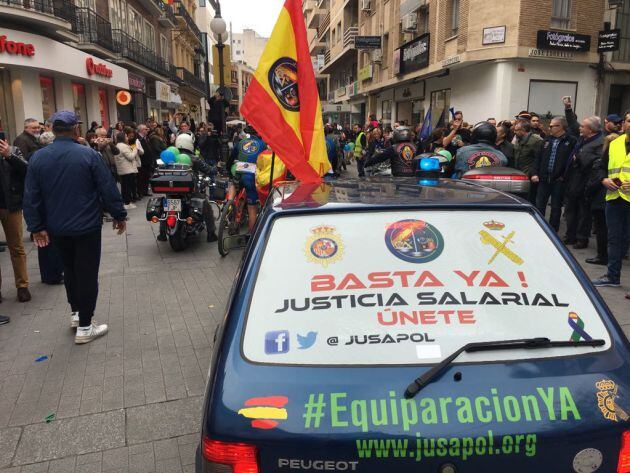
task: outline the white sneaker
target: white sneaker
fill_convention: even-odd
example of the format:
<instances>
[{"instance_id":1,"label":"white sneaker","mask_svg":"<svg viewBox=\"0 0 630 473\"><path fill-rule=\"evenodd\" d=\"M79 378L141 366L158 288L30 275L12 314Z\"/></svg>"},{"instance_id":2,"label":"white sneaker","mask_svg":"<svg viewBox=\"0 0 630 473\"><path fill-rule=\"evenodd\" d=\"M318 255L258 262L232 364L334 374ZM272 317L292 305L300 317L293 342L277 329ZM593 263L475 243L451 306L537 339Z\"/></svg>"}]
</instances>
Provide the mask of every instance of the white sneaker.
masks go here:
<instances>
[{"instance_id":1,"label":"white sneaker","mask_svg":"<svg viewBox=\"0 0 630 473\"><path fill-rule=\"evenodd\" d=\"M137 207L136 205L132 204L127 204L129 205L124 205L124 209L127 210L136 209Z\"/></svg>"},{"instance_id":2,"label":"white sneaker","mask_svg":"<svg viewBox=\"0 0 630 473\"><path fill-rule=\"evenodd\" d=\"M90 342L106 334L108 330L108 326L105 324L98 325L96 321L93 320L91 326L87 327L78 327L75 337L75 344L85 344Z\"/></svg>"},{"instance_id":3,"label":"white sneaker","mask_svg":"<svg viewBox=\"0 0 630 473\"><path fill-rule=\"evenodd\" d=\"M70 325L71 329L75 329L79 327L79 312L77 311L71 313L71 320Z\"/></svg>"}]
</instances>

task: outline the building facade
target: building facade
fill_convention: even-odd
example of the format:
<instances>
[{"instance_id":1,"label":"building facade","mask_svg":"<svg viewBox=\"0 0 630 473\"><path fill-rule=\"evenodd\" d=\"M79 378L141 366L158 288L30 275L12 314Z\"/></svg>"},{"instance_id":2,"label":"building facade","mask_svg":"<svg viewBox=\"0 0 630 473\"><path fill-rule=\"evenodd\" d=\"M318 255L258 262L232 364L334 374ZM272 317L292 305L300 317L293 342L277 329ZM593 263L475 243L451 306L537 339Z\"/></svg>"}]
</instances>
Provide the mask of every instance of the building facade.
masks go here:
<instances>
[{"instance_id":1,"label":"building facade","mask_svg":"<svg viewBox=\"0 0 630 473\"><path fill-rule=\"evenodd\" d=\"M230 37L229 42L231 47L232 61L238 63L243 62L255 70L269 39L261 36L252 29L244 29L242 33L230 33Z\"/></svg>"},{"instance_id":2,"label":"building facade","mask_svg":"<svg viewBox=\"0 0 630 473\"><path fill-rule=\"evenodd\" d=\"M328 104L323 104L326 119L339 122L362 122L372 113L387 123L401 121L414 126L422 121L430 109L433 122L448 116L450 107L462 111L466 121L474 123L489 118L511 118L523 109L548 117L563 112L562 96L571 96L579 116L607 112L609 99L601 97L597 47L598 32L603 29L607 0L517 0L496 3L482 0L305 0L303 5L314 63L321 65L320 73L328 75ZM609 92L619 95L619 90L608 87Z\"/></svg>"}]
</instances>

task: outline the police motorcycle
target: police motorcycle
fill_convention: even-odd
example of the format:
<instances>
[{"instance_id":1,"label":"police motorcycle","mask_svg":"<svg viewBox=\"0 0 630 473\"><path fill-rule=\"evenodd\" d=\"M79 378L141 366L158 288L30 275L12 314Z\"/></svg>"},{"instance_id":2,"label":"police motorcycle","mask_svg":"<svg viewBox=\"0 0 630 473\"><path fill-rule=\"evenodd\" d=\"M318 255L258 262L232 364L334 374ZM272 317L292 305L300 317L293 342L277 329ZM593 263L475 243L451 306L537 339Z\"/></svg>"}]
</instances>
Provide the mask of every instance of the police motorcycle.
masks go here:
<instances>
[{"instance_id":1,"label":"police motorcycle","mask_svg":"<svg viewBox=\"0 0 630 473\"><path fill-rule=\"evenodd\" d=\"M188 245L189 238L198 235L207 229L208 241L216 241L214 218L212 208L212 204L208 197L209 189L214 199L221 198L217 194L222 193L225 197L225 189L211 177L215 174L206 163L195 158L194 163L188 155L181 153L173 158L179 162L171 162L174 160L167 152L173 154L173 150L169 149L161 153L162 160L166 159L163 165L159 166L150 182L154 194L164 194L164 197L154 197L149 200L146 211L146 220L155 223L160 223L160 233L165 235L172 249L176 252L183 251Z\"/></svg>"},{"instance_id":2,"label":"police motorcycle","mask_svg":"<svg viewBox=\"0 0 630 473\"><path fill-rule=\"evenodd\" d=\"M365 165L366 172L371 176L390 176L403 177L414 176L415 171L414 164L414 158L416 155L416 145L413 143L411 131L406 127L400 127L393 132L392 145L388 148L379 151L367 158Z\"/></svg>"}]
</instances>

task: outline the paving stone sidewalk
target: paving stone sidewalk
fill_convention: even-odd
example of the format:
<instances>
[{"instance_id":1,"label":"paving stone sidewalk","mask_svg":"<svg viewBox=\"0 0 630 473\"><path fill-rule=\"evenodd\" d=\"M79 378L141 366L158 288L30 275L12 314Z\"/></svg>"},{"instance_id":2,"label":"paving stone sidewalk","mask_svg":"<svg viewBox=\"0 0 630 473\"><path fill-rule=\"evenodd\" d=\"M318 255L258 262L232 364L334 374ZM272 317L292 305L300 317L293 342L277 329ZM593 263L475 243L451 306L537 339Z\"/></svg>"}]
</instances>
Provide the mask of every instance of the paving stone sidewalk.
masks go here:
<instances>
[{"instance_id":1,"label":"paving stone sidewalk","mask_svg":"<svg viewBox=\"0 0 630 473\"><path fill-rule=\"evenodd\" d=\"M100 276L100 294L96 315L98 321L109 323L110 331L106 337L87 345L75 346L68 324L69 315L63 287L42 285L39 281L37 253L29 242L27 248L33 300L26 304L17 304L8 253L0 254L0 266L4 276L2 313L12 317L11 323L0 327L0 473L175 473L194 472L194 456L200 425L200 410L215 329L222 315L241 254L237 250L224 259L218 255L216 243L206 244L204 235L183 253L174 254L168 244L155 242L157 227L144 221L144 202L131 212L128 235L117 237L108 225L103 230L103 255ZM626 262L623 275L624 289L603 288L601 292L628 336L630 332L630 302L623 297L630 288L630 264ZM579 262L593 255L593 249L574 251ZM583 265L590 276L599 276L605 268ZM52 412L56 419L49 423L44 420ZM35 362L42 355L50 357L46 361Z\"/></svg>"}]
</instances>

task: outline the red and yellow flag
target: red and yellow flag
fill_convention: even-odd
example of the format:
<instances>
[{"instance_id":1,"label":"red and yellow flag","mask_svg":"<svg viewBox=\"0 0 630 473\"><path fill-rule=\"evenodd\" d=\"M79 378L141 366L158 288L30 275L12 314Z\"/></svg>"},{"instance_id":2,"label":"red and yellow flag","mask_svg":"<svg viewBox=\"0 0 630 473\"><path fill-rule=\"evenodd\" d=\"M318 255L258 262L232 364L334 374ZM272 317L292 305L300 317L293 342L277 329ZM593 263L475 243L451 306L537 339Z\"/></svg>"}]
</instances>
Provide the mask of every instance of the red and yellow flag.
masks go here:
<instances>
[{"instance_id":1,"label":"red and yellow flag","mask_svg":"<svg viewBox=\"0 0 630 473\"><path fill-rule=\"evenodd\" d=\"M241 108L242 115L258 132L263 139L282 159L293 175L302 182L319 182L324 174L330 169L324 136L321 106L307 40L305 24L301 6L301 0L286 0L274 29L260 60L258 68L244 98Z\"/></svg>"}]
</instances>

